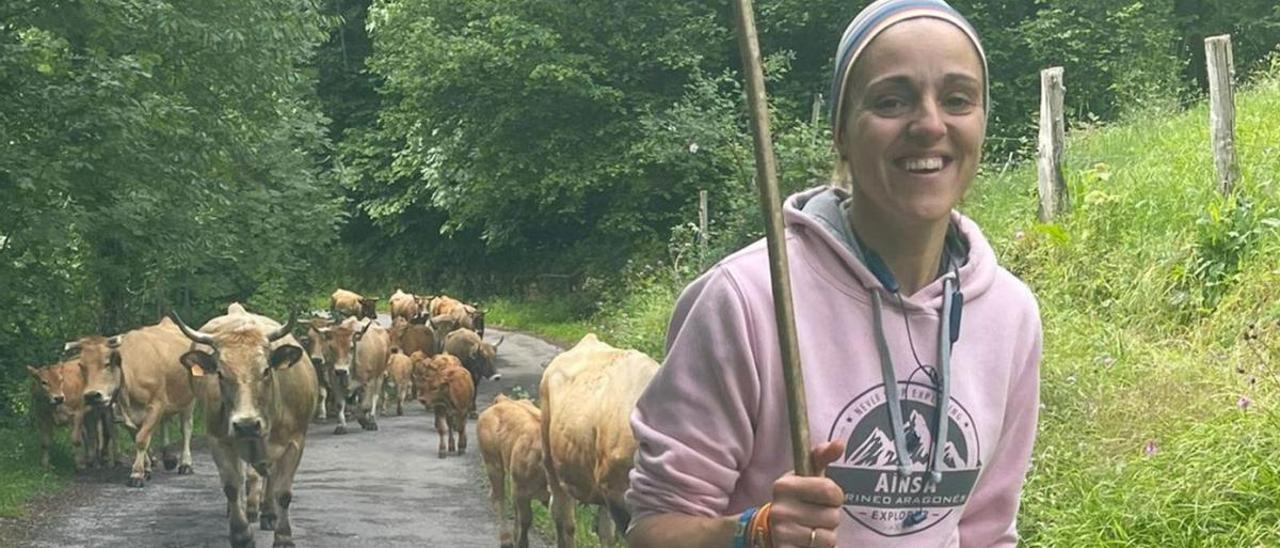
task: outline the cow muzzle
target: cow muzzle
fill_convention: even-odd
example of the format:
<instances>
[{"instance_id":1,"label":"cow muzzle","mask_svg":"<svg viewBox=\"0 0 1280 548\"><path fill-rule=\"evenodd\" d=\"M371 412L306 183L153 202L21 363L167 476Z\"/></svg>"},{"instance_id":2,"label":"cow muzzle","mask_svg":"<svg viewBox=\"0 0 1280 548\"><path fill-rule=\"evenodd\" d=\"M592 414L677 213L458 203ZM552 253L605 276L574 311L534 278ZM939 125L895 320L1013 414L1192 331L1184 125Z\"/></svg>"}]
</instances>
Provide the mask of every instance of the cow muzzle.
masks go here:
<instances>
[{"instance_id":1,"label":"cow muzzle","mask_svg":"<svg viewBox=\"0 0 1280 548\"><path fill-rule=\"evenodd\" d=\"M65 397L61 395L57 395L55 396L51 396L49 399L50 404L55 406L60 405L65 401Z\"/></svg>"},{"instance_id":2,"label":"cow muzzle","mask_svg":"<svg viewBox=\"0 0 1280 548\"><path fill-rule=\"evenodd\" d=\"M98 407L104 407L110 404L110 397L100 391L91 391L85 393L83 396L83 400L85 404Z\"/></svg>"},{"instance_id":3,"label":"cow muzzle","mask_svg":"<svg viewBox=\"0 0 1280 548\"><path fill-rule=\"evenodd\" d=\"M263 426L262 419L255 417L249 417L247 418L241 418L233 420L232 425L234 433L237 437L244 438L254 438L262 436Z\"/></svg>"}]
</instances>

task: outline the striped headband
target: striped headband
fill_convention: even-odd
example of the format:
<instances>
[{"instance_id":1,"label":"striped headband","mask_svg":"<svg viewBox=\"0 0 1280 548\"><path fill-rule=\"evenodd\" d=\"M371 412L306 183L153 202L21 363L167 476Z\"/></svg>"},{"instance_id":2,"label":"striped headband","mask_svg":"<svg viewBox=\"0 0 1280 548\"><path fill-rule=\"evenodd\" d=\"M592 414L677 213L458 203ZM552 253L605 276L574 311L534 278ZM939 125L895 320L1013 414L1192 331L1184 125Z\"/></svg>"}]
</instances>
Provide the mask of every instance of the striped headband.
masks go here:
<instances>
[{"instance_id":1,"label":"striped headband","mask_svg":"<svg viewBox=\"0 0 1280 548\"><path fill-rule=\"evenodd\" d=\"M983 66L985 91L984 100L984 109L989 112L990 99L989 78L986 55L975 30L963 16L943 0L877 0L861 11L847 27L839 43L832 83L830 120L835 141L840 140L839 127L846 87L852 67L867 45L882 31L895 24L908 19L927 17L948 21L963 31L976 48Z\"/></svg>"}]
</instances>

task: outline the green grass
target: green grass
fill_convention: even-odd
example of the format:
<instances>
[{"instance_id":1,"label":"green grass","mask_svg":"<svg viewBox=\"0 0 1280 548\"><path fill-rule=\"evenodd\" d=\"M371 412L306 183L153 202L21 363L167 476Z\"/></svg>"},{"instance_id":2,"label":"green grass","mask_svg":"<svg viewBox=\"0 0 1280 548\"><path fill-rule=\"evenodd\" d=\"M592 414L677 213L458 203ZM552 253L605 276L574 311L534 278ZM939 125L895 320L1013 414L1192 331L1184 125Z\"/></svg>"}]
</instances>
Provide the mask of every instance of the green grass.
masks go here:
<instances>
[{"instance_id":1,"label":"green grass","mask_svg":"<svg viewBox=\"0 0 1280 548\"><path fill-rule=\"evenodd\" d=\"M1280 546L1280 287L1280 83L1273 77L1237 94L1237 146L1242 176L1235 198L1217 196L1204 106L1177 113L1155 111L1136 114L1124 125L1071 131L1064 168L1074 208L1051 225L1036 222L1035 165L981 175L961 209L980 223L1003 264L1032 287L1039 299L1044 325L1040 430L1018 524L1028 546ZM660 358L667 318L679 288L667 279L652 278L631 284L620 298L594 314L556 306L552 300L501 302L502 323L558 337L594 330L614 345L636 347ZM1249 324L1262 326L1254 340L1241 335Z\"/></svg>"},{"instance_id":2,"label":"green grass","mask_svg":"<svg viewBox=\"0 0 1280 548\"><path fill-rule=\"evenodd\" d=\"M35 495L54 491L65 484L74 467L69 447L64 435L51 453L52 471L45 471L39 466L40 450L39 442L34 429L25 426L0 428L0 439L6 440L0 447L0 517L10 518L22 516L24 504Z\"/></svg>"}]
</instances>

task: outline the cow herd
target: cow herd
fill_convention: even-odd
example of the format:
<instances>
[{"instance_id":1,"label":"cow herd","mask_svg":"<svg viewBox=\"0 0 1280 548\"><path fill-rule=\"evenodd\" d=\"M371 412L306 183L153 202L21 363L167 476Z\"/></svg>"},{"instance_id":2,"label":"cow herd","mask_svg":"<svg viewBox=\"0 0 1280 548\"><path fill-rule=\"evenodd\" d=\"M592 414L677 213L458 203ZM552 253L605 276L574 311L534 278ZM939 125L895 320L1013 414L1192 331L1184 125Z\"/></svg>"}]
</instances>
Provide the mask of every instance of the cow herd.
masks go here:
<instances>
[{"instance_id":1,"label":"cow herd","mask_svg":"<svg viewBox=\"0 0 1280 548\"><path fill-rule=\"evenodd\" d=\"M378 430L378 412L403 414L405 399L416 399L434 413L439 458L466 453L468 418L475 418L478 381L500 379L495 367L497 345L483 341L484 313L479 307L445 296L417 296L398 290L388 299L392 325L387 329L377 322L377 300L341 289L332 294L329 313L278 322L232 303L223 314L194 329L174 313L155 324L112 336L88 336L67 343L63 362L39 368L31 367L33 407L43 446L42 465L47 466L53 424L68 424L77 470L114 461L114 424L123 424L133 437L135 449L128 485L142 488L152 476L151 435L170 418L180 419L183 441L179 458L168 456L167 429L163 428L164 466L181 474L192 473L190 446L195 405L203 408L204 424L226 502L232 547L254 546L253 525L274 532L274 546L294 546L289 514L293 485L311 422L336 418L335 434L346 434L348 413L364 430ZM477 441L491 486L490 498L501 524L500 545L527 547L533 499L550 506L559 546L574 546L574 508L577 502L601 506L596 533L610 546L629 520L623 501L635 447L628 417L659 365L638 351L616 349L590 335L546 365L539 387L540 404L500 396L478 416ZM508 478L516 515L514 521L506 518Z\"/></svg>"}]
</instances>

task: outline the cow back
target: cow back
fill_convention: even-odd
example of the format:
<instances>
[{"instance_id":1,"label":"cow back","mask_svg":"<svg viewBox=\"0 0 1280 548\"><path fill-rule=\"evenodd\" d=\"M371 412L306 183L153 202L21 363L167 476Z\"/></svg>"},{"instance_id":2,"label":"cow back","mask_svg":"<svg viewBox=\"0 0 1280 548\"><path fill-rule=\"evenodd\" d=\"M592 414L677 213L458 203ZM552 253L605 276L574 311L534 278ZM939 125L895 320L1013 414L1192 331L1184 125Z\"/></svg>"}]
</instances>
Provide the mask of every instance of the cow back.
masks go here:
<instances>
[{"instance_id":1,"label":"cow back","mask_svg":"<svg viewBox=\"0 0 1280 548\"><path fill-rule=\"evenodd\" d=\"M189 373L179 360L182 355L190 349L191 342L170 319L164 318L160 323L128 332L122 337L118 350L120 356L122 380L121 391L122 401L130 415L137 416L150 406L158 402L167 413L175 412L191 404L194 396Z\"/></svg>"},{"instance_id":2,"label":"cow back","mask_svg":"<svg viewBox=\"0 0 1280 548\"><path fill-rule=\"evenodd\" d=\"M543 433L549 453L546 457L555 469L557 478L569 493L585 503L621 505L636 445L630 426L630 416L636 402L658 369L658 363L639 351L617 349L598 340L594 334L588 334L578 345L554 358L543 373L539 394L543 403Z\"/></svg>"},{"instance_id":3,"label":"cow back","mask_svg":"<svg viewBox=\"0 0 1280 548\"><path fill-rule=\"evenodd\" d=\"M511 474L517 494L526 496L545 491L546 487L541 438L541 411L528 400L514 400L500 396L498 400L478 416L477 433L482 455L485 461L498 463Z\"/></svg>"},{"instance_id":4,"label":"cow back","mask_svg":"<svg viewBox=\"0 0 1280 548\"><path fill-rule=\"evenodd\" d=\"M385 372L391 344L388 331L373 320L369 320L373 323L356 344L355 365L354 377L362 383L369 382Z\"/></svg>"}]
</instances>

